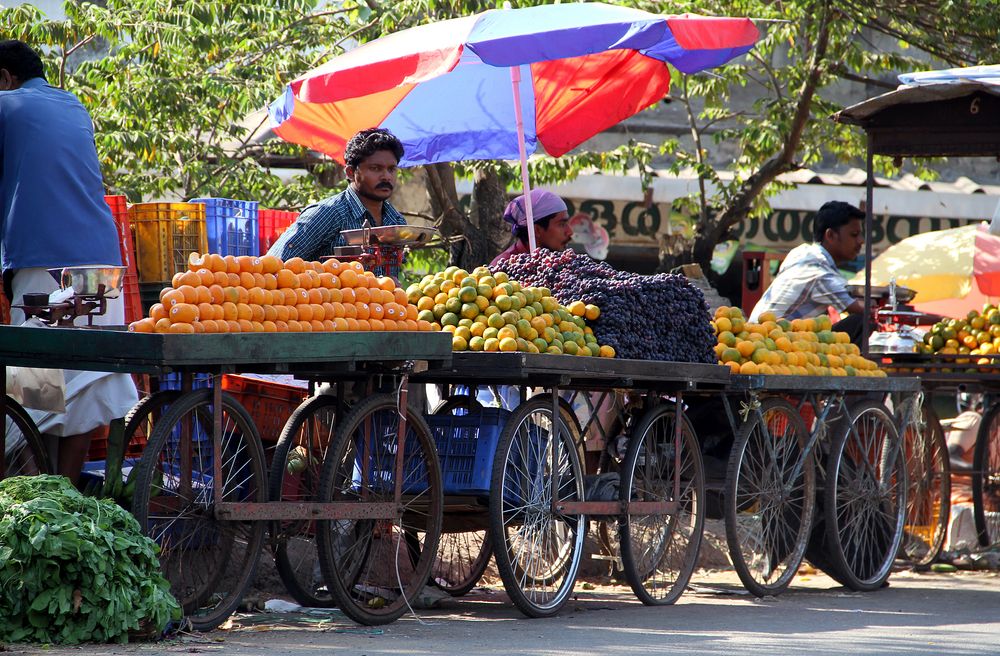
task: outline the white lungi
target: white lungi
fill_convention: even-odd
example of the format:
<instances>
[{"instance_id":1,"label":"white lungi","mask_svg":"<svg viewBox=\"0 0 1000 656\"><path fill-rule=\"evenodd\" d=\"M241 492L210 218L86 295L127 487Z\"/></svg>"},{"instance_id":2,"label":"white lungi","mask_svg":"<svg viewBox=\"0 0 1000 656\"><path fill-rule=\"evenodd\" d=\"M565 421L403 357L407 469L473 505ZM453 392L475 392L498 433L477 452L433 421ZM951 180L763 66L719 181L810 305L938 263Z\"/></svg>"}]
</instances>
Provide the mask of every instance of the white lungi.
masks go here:
<instances>
[{"instance_id":1,"label":"white lungi","mask_svg":"<svg viewBox=\"0 0 1000 656\"><path fill-rule=\"evenodd\" d=\"M136 388L130 375L117 373L64 370L66 388L65 392L66 412L58 413L36 410L27 410L41 433L59 436L75 435L87 432L109 423L114 419L122 417L139 401ZM15 303L22 303L23 293L50 293L60 288L46 268L28 268L17 271L13 277L12 288ZM93 317L93 324L111 326L124 324L124 295L108 301L106 314ZM11 325L19 325L25 321L21 309L11 308ZM87 325L87 317L76 318L76 325Z\"/></svg>"}]
</instances>

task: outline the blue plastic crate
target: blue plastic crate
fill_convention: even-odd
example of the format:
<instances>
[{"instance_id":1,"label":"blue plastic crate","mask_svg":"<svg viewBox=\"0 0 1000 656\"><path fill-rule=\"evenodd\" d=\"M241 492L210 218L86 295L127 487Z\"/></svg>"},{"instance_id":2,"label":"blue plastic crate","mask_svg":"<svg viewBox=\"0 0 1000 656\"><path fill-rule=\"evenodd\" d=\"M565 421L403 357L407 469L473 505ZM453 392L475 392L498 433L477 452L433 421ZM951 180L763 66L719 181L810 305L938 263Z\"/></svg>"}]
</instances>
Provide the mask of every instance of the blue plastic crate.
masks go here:
<instances>
[{"instance_id":1,"label":"blue plastic crate","mask_svg":"<svg viewBox=\"0 0 1000 656\"><path fill-rule=\"evenodd\" d=\"M259 209L258 202L220 198L197 198L190 201L205 204L206 214L206 227L209 252L218 254L239 256L244 255L259 256Z\"/></svg>"},{"instance_id":2,"label":"blue plastic crate","mask_svg":"<svg viewBox=\"0 0 1000 656\"><path fill-rule=\"evenodd\" d=\"M442 471L445 494L489 495L493 463L499 436L511 412L500 408L484 408L472 415L431 415L426 418L434 436Z\"/></svg>"}]
</instances>

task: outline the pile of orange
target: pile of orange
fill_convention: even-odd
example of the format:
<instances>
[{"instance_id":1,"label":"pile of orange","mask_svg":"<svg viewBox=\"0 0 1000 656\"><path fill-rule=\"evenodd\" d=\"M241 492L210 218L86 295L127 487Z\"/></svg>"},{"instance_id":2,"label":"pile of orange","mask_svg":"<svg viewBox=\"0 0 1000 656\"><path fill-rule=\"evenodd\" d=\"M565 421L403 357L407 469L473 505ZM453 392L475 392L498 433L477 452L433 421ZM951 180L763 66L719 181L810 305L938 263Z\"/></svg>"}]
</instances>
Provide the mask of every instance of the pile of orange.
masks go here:
<instances>
[{"instance_id":1,"label":"pile of orange","mask_svg":"<svg viewBox=\"0 0 1000 656\"><path fill-rule=\"evenodd\" d=\"M788 321L767 313L761 314L758 323L748 323L739 308L722 306L716 310L713 322L718 341L715 350L720 364L728 365L733 373L792 375L883 377L886 373L877 367L876 363L861 356L859 347L851 343L848 333L832 331L830 318L826 316Z\"/></svg>"},{"instance_id":2,"label":"pile of orange","mask_svg":"<svg viewBox=\"0 0 1000 656\"><path fill-rule=\"evenodd\" d=\"M130 324L129 330L134 332L185 333L365 331L431 331L431 323L419 320L417 308L408 302L407 294L389 277L377 277L356 262L342 263L335 259L319 262L309 262L297 257L284 261L269 255L258 257L191 253L187 271L176 273L171 285L160 292L160 301L150 308L149 317Z\"/></svg>"},{"instance_id":3,"label":"pile of orange","mask_svg":"<svg viewBox=\"0 0 1000 656\"><path fill-rule=\"evenodd\" d=\"M500 270L495 273L485 266L478 267L470 273L456 266L450 266L443 271L426 275L420 282L410 285L406 291L408 300L417 306L419 319L429 322L433 329L452 333L454 351L520 352L615 357L615 350L609 345L599 345L592 329L586 322L600 317L600 308L577 300L564 307L547 288L523 286Z\"/></svg>"}]
</instances>

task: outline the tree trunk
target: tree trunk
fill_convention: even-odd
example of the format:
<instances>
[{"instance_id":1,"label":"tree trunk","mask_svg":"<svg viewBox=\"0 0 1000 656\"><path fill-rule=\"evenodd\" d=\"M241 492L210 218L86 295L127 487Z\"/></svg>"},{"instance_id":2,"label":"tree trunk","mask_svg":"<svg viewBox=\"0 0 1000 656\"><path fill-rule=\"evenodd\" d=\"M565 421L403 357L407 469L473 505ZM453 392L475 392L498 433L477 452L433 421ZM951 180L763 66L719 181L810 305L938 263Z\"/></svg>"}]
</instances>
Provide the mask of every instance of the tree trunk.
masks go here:
<instances>
[{"instance_id":1,"label":"tree trunk","mask_svg":"<svg viewBox=\"0 0 1000 656\"><path fill-rule=\"evenodd\" d=\"M425 166L427 177L426 184L433 214L438 217L439 229L444 237L455 240L451 255L451 263L469 270L478 266L489 263L495 255L509 243L509 231L504 228L502 215L506 200L505 190L496 172L491 170L478 172L475 177L470 217L460 209L453 168L450 164L441 163Z\"/></svg>"}]
</instances>

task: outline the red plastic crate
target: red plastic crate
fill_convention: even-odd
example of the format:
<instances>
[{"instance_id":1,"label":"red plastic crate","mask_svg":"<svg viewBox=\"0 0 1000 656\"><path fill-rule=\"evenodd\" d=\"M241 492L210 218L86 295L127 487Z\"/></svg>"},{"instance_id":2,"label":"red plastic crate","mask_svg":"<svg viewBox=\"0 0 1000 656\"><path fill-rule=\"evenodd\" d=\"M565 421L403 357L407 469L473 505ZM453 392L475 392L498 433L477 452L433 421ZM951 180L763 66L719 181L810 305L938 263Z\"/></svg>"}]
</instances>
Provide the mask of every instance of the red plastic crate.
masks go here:
<instances>
[{"instance_id":1,"label":"red plastic crate","mask_svg":"<svg viewBox=\"0 0 1000 656\"><path fill-rule=\"evenodd\" d=\"M265 254L270 247L287 228L295 221L299 214L299 212L267 209L260 209L258 218L259 222L259 227L260 255Z\"/></svg>"},{"instance_id":2,"label":"red plastic crate","mask_svg":"<svg viewBox=\"0 0 1000 656\"><path fill-rule=\"evenodd\" d=\"M87 461L90 462L106 460L108 445L108 437L92 438L88 453ZM146 443L146 436L142 435L135 435L126 448L125 457L131 459L138 459L141 455Z\"/></svg>"},{"instance_id":3,"label":"red plastic crate","mask_svg":"<svg viewBox=\"0 0 1000 656\"><path fill-rule=\"evenodd\" d=\"M236 398L247 410L253 419L265 444L276 443L287 420L293 412L308 396L308 390L304 388L236 375L224 375L222 385L223 389Z\"/></svg>"},{"instance_id":4,"label":"red plastic crate","mask_svg":"<svg viewBox=\"0 0 1000 656\"><path fill-rule=\"evenodd\" d=\"M128 205L127 198L122 195L110 195L104 197L111 210L119 235L119 244L123 266L127 266L123 285L125 320L127 324L141 319L143 315L139 290L134 245L130 222L128 216Z\"/></svg>"}]
</instances>

